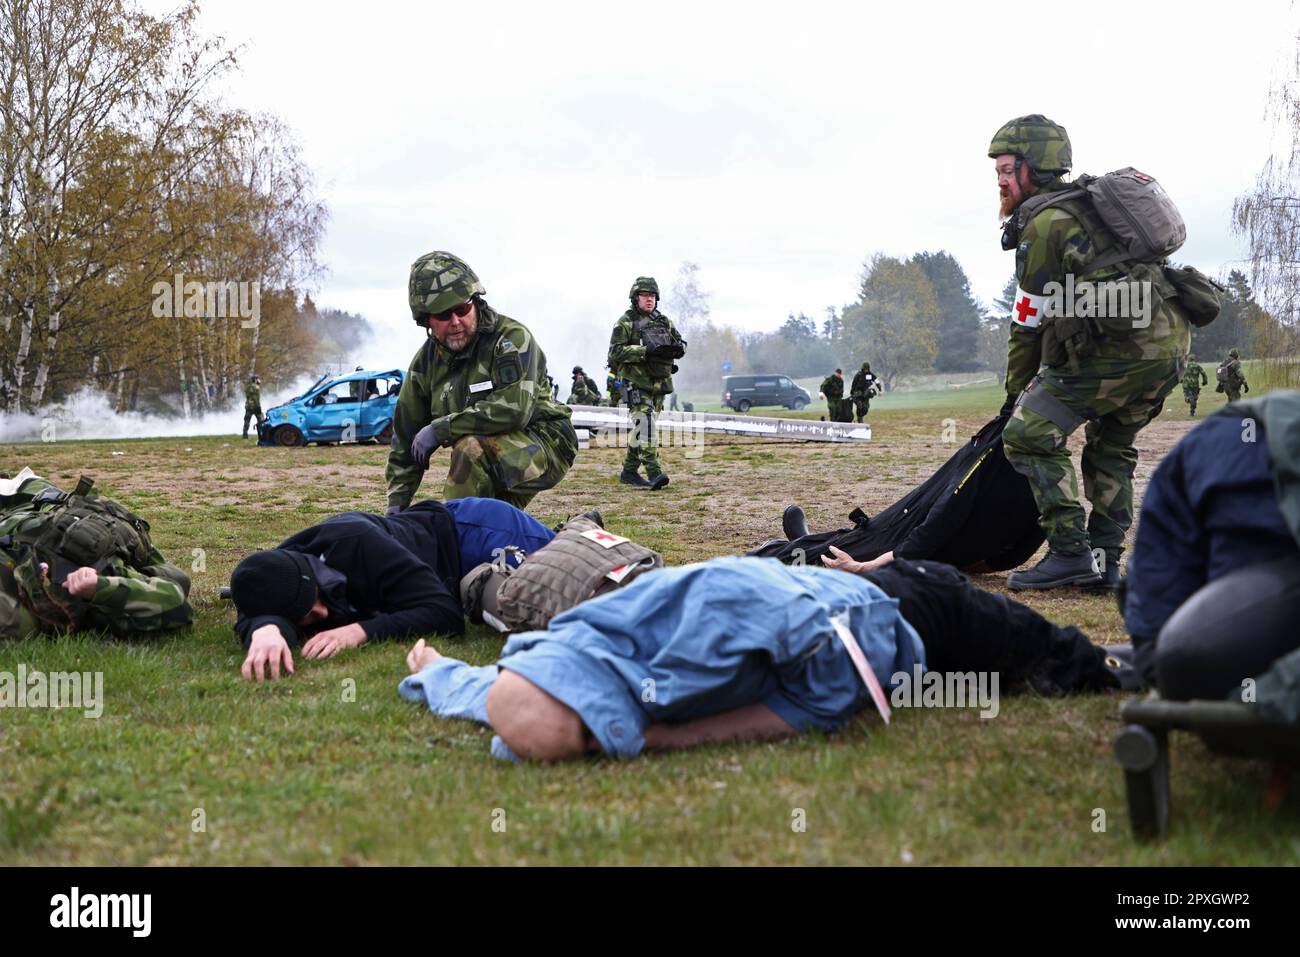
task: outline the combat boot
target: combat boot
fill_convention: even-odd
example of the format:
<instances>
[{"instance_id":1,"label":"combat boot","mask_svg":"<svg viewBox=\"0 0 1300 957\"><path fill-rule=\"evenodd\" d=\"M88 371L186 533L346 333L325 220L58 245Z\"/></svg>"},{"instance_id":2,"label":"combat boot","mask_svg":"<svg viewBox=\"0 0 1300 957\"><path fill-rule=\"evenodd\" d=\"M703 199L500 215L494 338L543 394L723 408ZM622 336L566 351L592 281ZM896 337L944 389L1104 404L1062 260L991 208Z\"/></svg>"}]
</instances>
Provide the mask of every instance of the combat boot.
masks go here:
<instances>
[{"instance_id":1,"label":"combat boot","mask_svg":"<svg viewBox=\"0 0 1300 957\"><path fill-rule=\"evenodd\" d=\"M669 484L669 477L664 473L660 472L650 477L647 484L651 491L656 491L661 489Z\"/></svg>"},{"instance_id":2,"label":"combat boot","mask_svg":"<svg viewBox=\"0 0 1300 957\"><path fill-rule=\"evenodd\" d=\"M782 518L782 528L789 542L804 537L809 534L806 522L806 517L802 508L795 504L791 504L785 509Z\"/></svg>"},{"instance_id":3,"label":"combat boot","mask_svg":"<svg viewBox=\"0 0 1300 957\"><path fill-rule=\"evenodd\" d=\"M1119 591L1120 572L1118 559L1114 560L1107 558L1104 563L1098 581L1094 584L1085 585L1091 590L1115 592Z\"/></svg>"},{"instance_id":4,"label":"combat boot","mask_svg":"<svg viewBox=\"0 0 1300 957\"><path fill-rule=\"evenodd\" d=\"M1008 587L1012 590L1039 589L1044 590L1070 585L1087 585L1100 584L1102 579L1097 571L1091 552L1086 550L1075 554L1066 554L1049 550L1048 554L1031 570L1012 572L1008 578Z\"/></svg>"},{"instance_id":5,"label":"combat boot","mask_svg":"<svg viewBox=\"0 0 1300 957\"><path fill-rule=\"evenodd\" d=\"M641 476L638 471L625 469L620 474L619 479L620 483L629 485L640 488L651 488L651 483Z\"/></svg>"}]
</instances>

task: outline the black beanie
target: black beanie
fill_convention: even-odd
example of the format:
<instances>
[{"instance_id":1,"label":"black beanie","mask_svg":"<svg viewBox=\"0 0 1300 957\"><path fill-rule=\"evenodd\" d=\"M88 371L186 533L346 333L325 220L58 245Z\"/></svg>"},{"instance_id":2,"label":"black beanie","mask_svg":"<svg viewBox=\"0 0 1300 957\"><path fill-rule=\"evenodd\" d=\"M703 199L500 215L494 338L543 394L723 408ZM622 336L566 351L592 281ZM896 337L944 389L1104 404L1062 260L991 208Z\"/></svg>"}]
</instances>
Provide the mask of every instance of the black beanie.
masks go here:
<instances>
[{"instance_id":1,"label":"black beanie","mask_svg":"<svg viewBox=\"0 0 1300 957\"><path fill-rule=\"evenodd\" d=\"M297 624L309 613L317 598L317 582L306 556L298 552L285 549L271 549L256 552L248 556L239 563L232 574L230 583L232 600L241 614L249 618L267 615L281 616Z\"/></svg>"}]
</instances>

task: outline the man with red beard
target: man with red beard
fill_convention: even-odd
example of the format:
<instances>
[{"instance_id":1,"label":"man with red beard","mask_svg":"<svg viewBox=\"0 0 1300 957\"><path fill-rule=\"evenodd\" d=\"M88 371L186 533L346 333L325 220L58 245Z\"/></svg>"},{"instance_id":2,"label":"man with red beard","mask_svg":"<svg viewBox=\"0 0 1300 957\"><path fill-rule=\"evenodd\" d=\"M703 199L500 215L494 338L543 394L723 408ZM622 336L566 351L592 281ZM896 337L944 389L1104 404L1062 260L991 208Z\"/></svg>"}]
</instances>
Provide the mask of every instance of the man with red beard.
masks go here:
<instances>
[{"instance_id":1,"label":"man with red beard","mask_svg":"<svg viewBox=\"0 0 1300 957\"><path fill-rule=\"evenodd\" d=\"M1066 129L1037 113L1011 120L996 133L987 152L995 163L1004 227L1002 248L1016 251L1017 288L1013 302L1006 387L1012 412L1002 436L1007 461L1030 482L1050 551L1033 570L1012 572L1007 583L1011 589L1048 589L1071 585L1117 587L1124 539L1133 517L1132 479L1137 461L1136 434L1161 411L1163 400L1178 382L1190 344L1190 325L1160 260L1135 257L1101 218L1090 194L1061 179L1073 163ZM1124 307L1117 316L1058 309L1060 289L1120 282L1154 289L1158 296L1148 296L1146 314L1136 318ZM1087 422L1082 462L1084 491L1093 506L1086 522L1067 438ZM1111 176L1128 175L1136 185L1158 189L1151 178L1131 168Z\"/></svg>"}]
</instances>

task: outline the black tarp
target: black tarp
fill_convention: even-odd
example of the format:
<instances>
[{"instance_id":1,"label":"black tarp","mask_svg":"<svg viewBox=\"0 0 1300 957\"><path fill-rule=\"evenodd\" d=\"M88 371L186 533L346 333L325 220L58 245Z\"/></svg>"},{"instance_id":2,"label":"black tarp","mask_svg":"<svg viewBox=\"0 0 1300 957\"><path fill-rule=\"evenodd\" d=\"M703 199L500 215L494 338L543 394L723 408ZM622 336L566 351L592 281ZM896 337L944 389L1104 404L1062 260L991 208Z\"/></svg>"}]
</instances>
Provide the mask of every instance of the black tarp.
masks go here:
<instances>
[{"instance_id":1,"label":"black tarp","mask_svg":"<svg viewBox=\"0 0 1300 957\"><path fill-rule=\"evenodd\" d=\"M1000 415L985 425L925 482L875 516L868 517L858 508L849 515L852 527L812 534L791 542L780 540L768 542L748 554L779 559L788 564L797 560L817 564L832 544L863 562L892 550L897 558L938 560L970 571L997 571L1021 566L1044 542L1030 485L1004 458L1001 434L1008 417Z\"/></svg>"}]
</instances>

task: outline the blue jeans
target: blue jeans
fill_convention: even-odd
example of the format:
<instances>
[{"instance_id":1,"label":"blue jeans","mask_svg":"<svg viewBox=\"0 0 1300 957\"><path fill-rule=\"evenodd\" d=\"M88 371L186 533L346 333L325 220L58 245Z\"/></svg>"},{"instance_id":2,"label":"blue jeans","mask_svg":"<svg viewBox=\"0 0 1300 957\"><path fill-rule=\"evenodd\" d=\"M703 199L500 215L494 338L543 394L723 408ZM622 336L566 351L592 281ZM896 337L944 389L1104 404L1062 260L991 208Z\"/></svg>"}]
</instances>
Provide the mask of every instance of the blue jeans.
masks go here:
<instances>
[{"instance_id":1,"label":"blue jeans","mask_svg":"<svg viewBox=\"0 0 1300 957\"><path fill-rule=\"evenodd\" d=\"M514 546L529 554L550 542L556 535L530 515L508 503L495 499L470 497L450 500L444 503L455 520L462 570L466 573L477 565L495 560L507 546Z\"/></svg>"}]
</instances>

